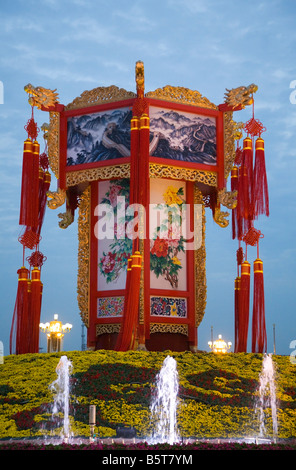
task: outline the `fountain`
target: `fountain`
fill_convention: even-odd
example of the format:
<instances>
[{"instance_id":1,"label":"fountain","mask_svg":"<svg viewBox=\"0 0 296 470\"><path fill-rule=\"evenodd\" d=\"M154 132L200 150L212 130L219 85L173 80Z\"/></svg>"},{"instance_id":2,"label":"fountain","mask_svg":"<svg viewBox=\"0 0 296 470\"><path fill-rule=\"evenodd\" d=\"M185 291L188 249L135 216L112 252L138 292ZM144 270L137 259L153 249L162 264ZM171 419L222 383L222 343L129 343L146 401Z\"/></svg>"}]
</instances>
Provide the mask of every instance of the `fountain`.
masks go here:
<instances>
[{"instance_id":1,"label":"fountain","mask_svg":"<svg viewBox=\"0 0 296 470\"><path fill-rule=\"evenodd\" d=\"M271 412L273 427L273 440L276 441L277 434L278 430L277 421L277 408L276 397L275 376L275 372L272 359L272 354L267 354L269 355L264 355L262 366L262 370L259 379L259 396L258 401L256 405L255 410L259 415L259 421L260 425L259 432L259 439L264 439L266 434L265 423L265 416L264 409L267 407L271 408Z\"/></svg>"},{"instance_id":2,"label":"fountain","mask_svg":"<svg viewBox=\"0 0 296 470\"><path fill-rule=\"evenodd\" d=\"M177 368L177 364L174 358L167 356L164 361L161 369L156 378L156 392L150 408L151 416L151 420L155 425L152 440L154 442L165 442L172 444L178 441L179 439L177 428L177 416L176 412L178 403L178 393L179 385Z\"/></svg>"},{"instance_id":3,"label":"fountain","mask_svg":"<svg viewBox=\"0 0 296 470\"><path fill-rule=\"evenodd\" d=\"M69 413L70 386L70 376L72 368L72 364L70 360L68 360L67 356L62 356L56 368L57 378L50 386L50 388L55 395L52 413L53 417L59 413L63 413L63 427L61 435L63 441L67 442L71 435Z\"/></svg>"}]
</instances>

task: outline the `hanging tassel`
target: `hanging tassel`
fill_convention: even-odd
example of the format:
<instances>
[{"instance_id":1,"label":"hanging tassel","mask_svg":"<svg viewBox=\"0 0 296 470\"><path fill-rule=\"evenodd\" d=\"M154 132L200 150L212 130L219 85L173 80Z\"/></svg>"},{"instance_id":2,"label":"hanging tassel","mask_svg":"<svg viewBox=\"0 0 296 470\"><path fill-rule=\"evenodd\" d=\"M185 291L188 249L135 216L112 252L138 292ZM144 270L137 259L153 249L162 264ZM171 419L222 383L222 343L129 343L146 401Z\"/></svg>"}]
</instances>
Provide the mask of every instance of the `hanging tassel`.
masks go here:
<instances>
[{"instance_id":1,"label":"hanging tassel","mask_svg":"<svg viewBox=\"0 0 296 470\"><path fill-rule=\"evenodd\" d=\"M141 155L139 155L138 172L138 185L139 189L137 202L147 209L148 202L149 186L149 149L150 127L150 119L148 115L143 113L140 119L140 147Z\"/></svg>"},{"instance_id":2,"label":"hanging tassel","mask_svg":"<svg viewBox=\"0 0 296 470\"><path fill-rule=\"evenodd\" d=\"M252 141L250 137L246 137L243 142L243 146L242 161L239 173L238 188L239 196L237 210L242 219L242 223L243 225L242 229L244 234L249 228L253 217L252 194L253 165L253 152Z\"/></svg>"},{"instance_id":3,"label":"hanging tassel","mask_svg":"<svg viewBox=\"0 0 296 470\"><path fill-rule=\"evenodd\" d=\"M37 266L32 270L31 279L31 294L30 305L28 333L29 343L27 352L34 353L39 353L39 328L41 308L42 296L42 290L43 286L40 277L40 270Z\"/></svg>"},{"instance_id":4,"label":"hanging tassel","mask_svg":"<svg viewBox=\"0 0 296 470\"><path fill-rule=\"evenodd\" d=\"M231 171L231 191L237 191L238 189L238 170L237 166L233 166L232 170ZM232 210L232 239L235 239L237 235L237 207L233 209Z\"/></svg>"},{"instance_id":5,"label":"hanging tassel","mask_svg":"<svg viewBox=\"0 0 296 470\"><path fill-rule=\"evenodd\" d=\"M47 193L49 189L51 181L51 176L49 172L47 171L43 171L42 168L39 168L39 193L38 200L39 204L38 213L38 222L36 230L36 234L40 235L42 226L43 224L44 218L47 202Z\"/></svg>"},{"instance_id":6,"label":"hanging tassel","mask_svg":"<svg viewBox=\"0 0 296 470\"><path fill-rule=\"evenodd\" d=\"M22 354L27 352L27 333L30 293L30 287L29 270L23 266L17 271L18 275L18 286L16 299L13 316L11 329L10 334L10 354Z\"/></svg>"},{"instance_id":7,"label":"hanging tassel","mask_svg":"<svg viewBox=\"0 0 296 470\"><path fill-rule=\"evenodd\" d=\"M39 177L39 145L37 141L33 142L28 138L24 143L22 177L20 212L19 224L29 227L36 227L38 223L38 209Z\"/></svg>"},{"instance_id":8,"label":"hanging tassel","mask_svg":"<svg viewBox=\"0 0 296 470\"><path fill-rule=\"evenodd\" d=\"M254 216L257 217L262 214L269 216L269 199L267 178L266 171L265 160L264 141L260 136L255 143L255 152L254 175L253 191L254 205Z\"/></svg>"},{"instance_id":9,"label":"hanging tassel","mask_svg":"<svg viewBox=\"0 0 296 470\"><path fill-rule=\"evenodd\" d=\"M141 255L137 250L128 261L128 267L126 287L126 294L125 298L124 311L121 328L116 345L115 350L120 351L126 351L133 348L137 329L138 321L139 298L140 288L141 266Z\"/></svg>"},{"instance_id":10,"label":"hanging tassel","mask_svg":"<svg viewBox=\"0 0 296 470\"><path fill-rule=\"evenodd\" d=\"M236 239L234 238L240 239L242 234L242 221L238 208L239 204L238 199L239 199L238 184L239 174L239 170L237 166L233 166L232 170L231 171L231 191L237 191L237 203L236 207L232 210L232 239Z\"/></svg>"},{"instance_id":11,"label":"hanging tassel","mask_svg":"<svg viewBox=\"0 0 296 470\"><path fill-rule=\"evenodd\" d=\"M242 247L240 245L240 241L239 243L239 247L236 253L237 265L237 276L235 280L234 290L235 288L234 297L234 303L235 325L235 352L237 352L237 350L239 343L239 309L241 281L240 270L241 272L241 263L242 265L244 259L244 255Z\"/></svg>"},{"instance_id":12,"label":"hanging tassel","mask_svg":"<svg viewBox=\"0 0 296 470\"><path fill-rule=\"evenodd\" d=\"M249 321L249 315L250 293L250 264L248 261L244 261L241 266L241 275L240 290L239 301L238 328L238 341L237 352L246 352L247 348L248 329Z\"/></svg>"},{"instance_id":13,"label":"hanging tassel","mask_svg":"<svg viewBox=\"0 0 296 470\"><path fill-rule=\"evenodd\" d=\"M265 319L265 309L264 288L263 263L261 259L257 258L254 262L253 266L254 268L254 284L253 305L252 328L252 353L266 353L267 345L267 341Z\"/></svg>"},{"instance_id":14,"label":"hanging tassel","mask_svg":"<svg viewBox=\"0 0 296 470\"><path fill-rule=\"evenodd\" d=\"M31 199L32 195L31 188L31 179L33 171L34 165L33 146L33 142L28 138L24 143L23 154L22 177L21 193L20 210L19 225L31 225L32 221L32 216L31 212L32 203Z\"/></svg>"},{"instance_id":15,"label":"hanging tassel","mask_svg":"<svg viewBox=\"0 0 296 470\"><path fill-rule=\"evenodd\" d=\"M234 285L234 304L235 324L235 352L238 352L239 340L239 307L240 289L241 279L238 275L235 280Z\"/></svg>"}]
</instances>

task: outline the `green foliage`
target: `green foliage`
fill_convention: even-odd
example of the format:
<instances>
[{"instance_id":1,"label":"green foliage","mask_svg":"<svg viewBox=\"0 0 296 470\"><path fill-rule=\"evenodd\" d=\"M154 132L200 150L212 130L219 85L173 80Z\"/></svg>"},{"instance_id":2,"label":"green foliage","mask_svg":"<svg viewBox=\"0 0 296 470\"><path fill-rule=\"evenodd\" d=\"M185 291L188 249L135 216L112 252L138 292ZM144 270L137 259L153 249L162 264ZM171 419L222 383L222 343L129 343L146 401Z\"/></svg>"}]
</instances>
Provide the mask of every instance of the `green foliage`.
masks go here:
<instances>
[{"instance_id":1,"label":"green foliage","mask_svg":"<svg viewBox=\"0 0 296 470\"><path fill-rule=\"evenodd\" d=\"M73 364L73 373L71 379L71 407L70 412L72 429L76 435L89 436L88 409L90 404L95 404L97 412L97 424L96 433L102 437L116 435L116 427L124 425L136 427L139 436L146 438L151 432L149 405L155 384L156 374L160 369L164 359L169 354L177 360L180 386L179 391L178 422L180 434L185 437L207 438L252 436L258 433L259 424L254 412L254 408L258 386L258 380L262 364L262 354L228 354L221 356L210 353L200 353L194 354L190 352L176 353L169 351L163 353L132 351L126 353L101 350L80 352L76 351L52 354L32 354L4 357L4 364L0 366L0 438L10 438L36 436L51 433L60 422L53 423L51 415L53 399L49 386L56 378L55 370L61 355L66 354ZM277 373L277 390L279 438L296 438L296 384L295 365L290 363L289 357L281 356L274 356ZM265 411L267 424L267 432L272 435L271 411L267 407Z\"/></svg>"}]
</instances>

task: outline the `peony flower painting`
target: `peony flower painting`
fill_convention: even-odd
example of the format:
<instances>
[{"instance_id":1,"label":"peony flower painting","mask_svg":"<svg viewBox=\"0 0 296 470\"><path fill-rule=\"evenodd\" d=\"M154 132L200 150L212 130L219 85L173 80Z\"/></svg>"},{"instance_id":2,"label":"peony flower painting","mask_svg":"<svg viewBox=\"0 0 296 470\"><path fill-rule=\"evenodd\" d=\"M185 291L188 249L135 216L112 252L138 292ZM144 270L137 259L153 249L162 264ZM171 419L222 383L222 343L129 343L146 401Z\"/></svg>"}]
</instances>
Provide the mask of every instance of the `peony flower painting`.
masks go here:
<instances>
[{"instance_id":1,"label":"peony flower painting","mask_svg":"<svg viewBox=\"0 0 296 470\"><path fill-rule=\"evenodd\" d=\"M126 276L127 262L132 250L132 240L125 236L125 227L129 221L129 217L124 215L124 220L120 220L121 214L125 214L125 211L129 203L129 179L119 179L99 183L99 203L112 206L112 212L114 216L114 239L103 239L98 241L99 262L98 263L98 286L99 290L109 290L124 289Z\"/></svg>"},{"instance_id":2,"label":"peony flower painting","mask_svg":"<svg viewBox=\"0 0 296 470\"><path fill-rule=\"evenodd\" d=\"M160 180L159 184L155 179L151 186L151 192L159 203L153 206L157 212L161 207L161 220L154 230L153 237L150 241L150 257L151 287L170 289L185 289L184 281L186 281L185 271L184 267L186 262L185 249L185 239L181 231L182 221L182 205L185 204L185 187L184 183Z\"/></svg>"}]
</instances>

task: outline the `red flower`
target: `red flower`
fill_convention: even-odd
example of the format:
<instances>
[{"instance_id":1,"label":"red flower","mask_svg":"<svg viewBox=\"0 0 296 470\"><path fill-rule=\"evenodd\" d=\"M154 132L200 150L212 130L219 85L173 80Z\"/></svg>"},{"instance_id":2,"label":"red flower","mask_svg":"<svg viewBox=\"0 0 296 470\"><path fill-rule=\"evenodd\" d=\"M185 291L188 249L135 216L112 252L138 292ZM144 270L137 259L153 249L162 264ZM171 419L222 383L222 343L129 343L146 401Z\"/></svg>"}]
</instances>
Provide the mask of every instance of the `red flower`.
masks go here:
<instances>
[{"instance_id":1,"label":"red flower","mask_svg":"<svg viewBox=\"0 0 296 470\"><path fill-rule=\"evenodd\" d=\"M102 264L102 268L105 273L110 273L114 268L115 264L115 260L116 254L109 252L108 254L101 259Z\"/></svg>"},{"instance_id":2,"label":"red flower","mask_svg":"<svg viewBox=\"0 0 296 470\"><path fill-rule=\"evenodd\" d=\"M168 254L168 245L167 241L158 237L157 237L154 242L154 244L152 248L151 253L156 255L158 257L166 257Z\"/></svg>"}]
</instances>

